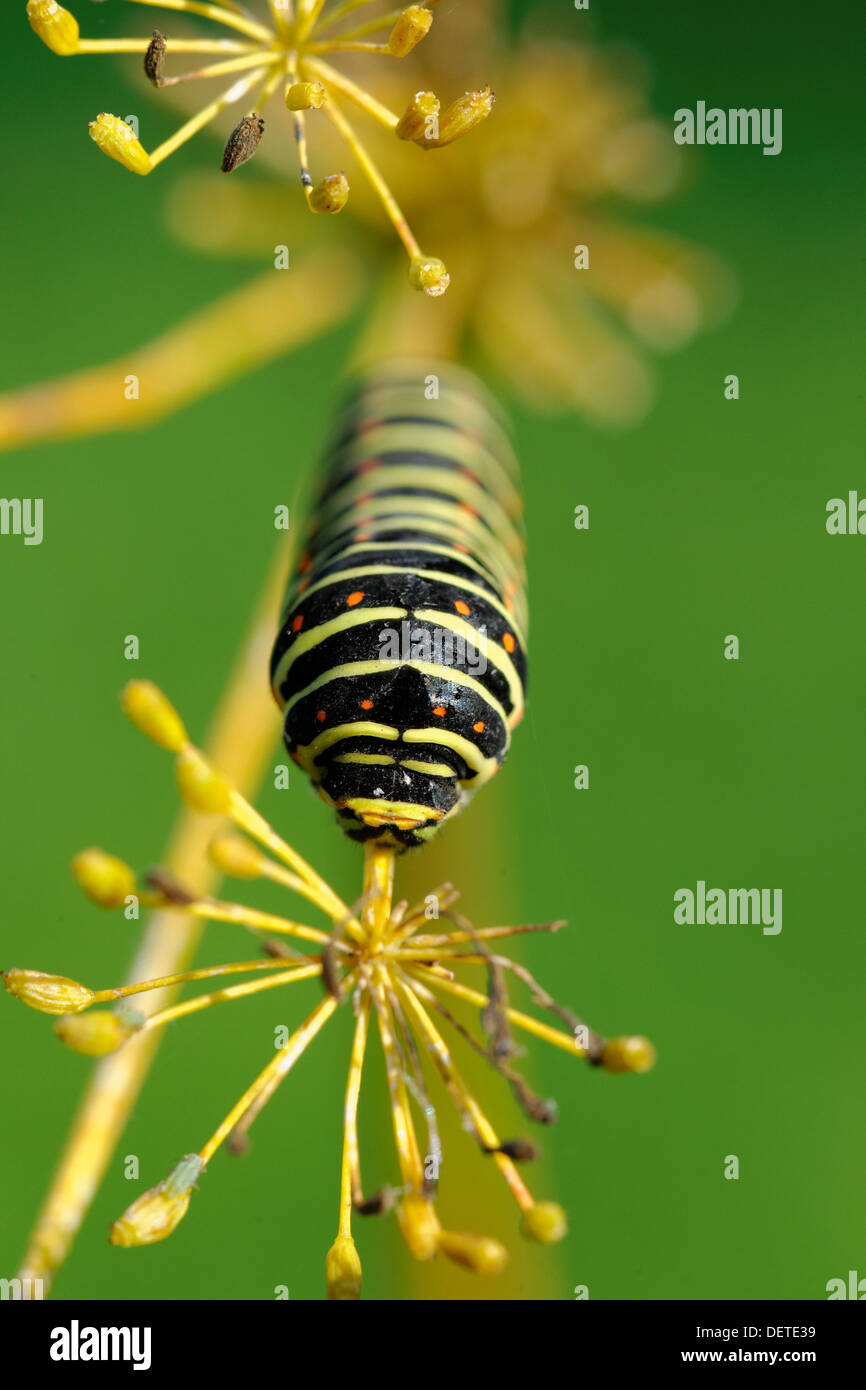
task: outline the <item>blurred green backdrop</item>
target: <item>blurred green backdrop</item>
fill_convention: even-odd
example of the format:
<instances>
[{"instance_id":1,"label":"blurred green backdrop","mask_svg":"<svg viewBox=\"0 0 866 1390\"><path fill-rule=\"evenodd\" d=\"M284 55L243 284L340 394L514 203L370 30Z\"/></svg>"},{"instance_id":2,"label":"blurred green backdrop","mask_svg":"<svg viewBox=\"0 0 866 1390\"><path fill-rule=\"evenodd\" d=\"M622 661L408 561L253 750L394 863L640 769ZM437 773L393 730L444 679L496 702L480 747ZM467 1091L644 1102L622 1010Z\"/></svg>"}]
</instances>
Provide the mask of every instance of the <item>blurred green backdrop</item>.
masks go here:
<instances>
[{"instance_id":1,"label":"blurred green backdrop","mask_svg":"<svg viewBox=\"0 0 866 1390\"><path fill-rule=\"evenodd\" d=\"M530 534L532 703L505 773L448 834L428 875L457 861L471 912L532 922L567 915L569 932L526 942L523 960L603 1032L646 1031L660 1050L657 1070L645 1078L609 1078L534 1046L532 1078L562 1109L535 1186L568 1205L571 1234L555 1252L525 1251L504 1198L487 1223L515 1252L509 1296L567 1299L579 1283L595 1298L823 1298L827 1279L866 1268L863 1093L864 559L866 539L825 534L825 502L866 484L862 466L862 190L857 5L591 3L596 33L634 42L652 64L656 112L696 102L784 108L784 152L772 159L749 147L695 151L695 179L678 199L640 217L721 252L740 279L741 305L725 327L661 364L659 400L644 425L620 435L515 411ZM141 866L159 859L176 805L169 766L120 717L115 693L132 673L153 676L176 698L195 735L204 732L272 555L271 511L315 460L348 346L346 328L144 432L41 447L0 460L3 496L44 496L46 534L40 548L2 537L4 704L0 743L5 801L2 962L62 971L101 987L119 981L131 953L131 929L80 901L66 863L82 844L101 843ZM291 1022L317 998L315 986L212 1013L172 1030L56 1291L64 1297L267 1298L283 1283L293 1298L321 1297L324 1253L334 1233L348 1017L329 1025L260 1123L249 1158L215 1162L187 1220L170 1242L129 1255L107 1247L105 1228L130 1199L121 1158L135 1152L147 1184L202 1140L269 1055L273 1020ZM92 155L81 132L85 116L124 105L122 68L56 60L29 35L21 6L6 6L6 93L16 140L5 144L3 387L23 384L120 354L250 275L248 265L198 259L166 236L161 195ZM12 1276L90 1064L55 1043L49 1020L0 999L5 1085L0 1274ZM364 1223L359 1233L367 1297L498 1295L458 1271L411 1270L392 1222ZM784 931L675 925L672 893L702 878L715 885L783 888ZM352 896L358 859L298 780L288 796L265 789L261 808ZM492 1174L472 1152L441 1199L450 1224L469 1224ZM367 1136L387 1138L383 1092L369 1088ZM489 1110L506 1132L524 1128L499 1083ZM232 958L228 929L214 927L201 959ZM133 671L121 653L124 634L139 634L143 657ZM590 505L590 531L573 530L575 504ZM590 790L573 790L574 764L589 764ZM740 661L722 659L725 634L740 636ZM723 378L740 375L741 400L723 399ZM740 1181L722 1177L727 1154L740 1157ZM368 1158L371 1184L389 1175ZM186 167L211 152L193 146Z\"/></svg>"}]
</instances>

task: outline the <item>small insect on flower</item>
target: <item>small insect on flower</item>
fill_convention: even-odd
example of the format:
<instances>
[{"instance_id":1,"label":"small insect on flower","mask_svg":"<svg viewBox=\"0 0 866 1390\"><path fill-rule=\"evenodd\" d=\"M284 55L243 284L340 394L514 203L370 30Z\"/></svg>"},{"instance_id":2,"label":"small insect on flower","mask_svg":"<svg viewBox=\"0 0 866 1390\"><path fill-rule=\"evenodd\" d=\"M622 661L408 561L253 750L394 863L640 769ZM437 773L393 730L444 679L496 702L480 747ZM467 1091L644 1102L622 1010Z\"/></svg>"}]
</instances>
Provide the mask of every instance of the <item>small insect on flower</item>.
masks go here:
<instances>
[{"instance_id":1,"label":"small insect on flower","mask_svg":"<svg viewBox=\"0 0 866 1390\"><path fill-rule=\"evenodd\" d=\"M358 902L350 906L193 746L179 715L155 685L136 679L122 693L124 713L148 737L174 755L179 789L187 806L231 821L210 843L210 860L223 875L276 882L321 912L324 926L193 893L162 870L153 871L135 895L145 905L180 908L200 919L234 924L256 936L265 956L101 990L32 971L12 970L4 977L7 989L32 1007L61 1015L57 1035L76 1051L101 1056L131 1038L212 1006L315 979L323 994L197 1152L187 1155L168 1177L136 1199L111 1228L111 1243L128 1247L163 1240L185 1216L194 1188L221 1145L242 1152L253 1121L331 1017L347 1005L355 1016L345 1093L338 1231L324 1266L328 1296L337 1301L360 1297L361 1269L351 1218L393 1211L411 1255L422 1261L441 1255L481 1275L495 1276L508 1260L506 1248L488 1235L451 1231L441 1223L436 1202L442 1150L427 1071L437 1075L468 1133L500 1173L519 1206L523 1236L547 1246L564 1238L567 1218L559 1204L535 1200L520 1170L537 1152L529 1138L501 1136L459 1068L448 1033L482 1056L507 1083L528 1120L549 1126L557 1107L534 1092L515 1065L514 1028L612 1073L648 1071L655 1050L644 1037L602 1038L553 998L525 967L500 951L500 942L524 932L556 932L564 923L477 927L454 910L459 894L447 883L416 905L394 901L395 861L403 850L426 843L499 770L524 707L527 620L518 472L503 424L473 379L447 366L438 367L439 396L428 400L417 366L381 368L357 388L339 425L306 547L290 586L271 660L272 689L283 712L285 746L350 839L364 846L363 888ZM385 1058L398 1176L371 1193L362 1184L358 1129L362 1074L372 1024ZM135 883L131 868L92 847L73 860L74 875L90 900L107 909L122 907ZM148 991L199 980L218 980L218 987L144 1015L125 1001ZM554 1024L511 1004L509 981L525 987L531 1005L554 1016ZM479 1011L477 1032L452 1011L454 999ZM465 981L465 970L484 972L486 990ZM93 1004L119 1004L119 1010L87 1012Z\"/></svg>"},{"instance_id":2,"label":"small insect on flower","mask_svg":"<svg viewBox=\"0 0 866 1390\"><path fill-rule=\"evenodd\" d=\"M353 103L397 138L416 141L424 150L448 144L488 115L494 102L489 87L457 99L441 118L438 138L429 138L429 118L438 118L439 100L430 92L415 95L401 118L363 87L325 59L355 53L400 58L407 56L430 31L436 0L384 12L362 23L346 22L355 11L377 0L268 0L266 22L231 0L203 5L196 0L127 0L131 3L204 18L230 32L230 37L173 38L158 29L142 39L82 39L76 18L54 0L28 0L27 13L32 28L52 51L63 56L102 53L141 53L145 75L157 90L196 80L231 76L230 86L206 103L164 142L149 152L127 123L105 111L90 123L90 135L102 151L131 171L145 176L227 108L252 99L252 104L235 126L225 146L221 169L230 174L253 156L265 132L264 109L279 90L291 112L303 191L311 212L339 213L346 204L350 187L342 170L315 180L309 170L305 114L321 110L334 125L374 189L410 258L410 284L435 297L446 290L449 278L441 261L421 251L387 182L343 110L343 99ZM216 60L174 75L165 75L167 59L184 54L213 55ZM418 96L428 98L422 127ZM388 31L385 40L369 37Z\"/></svg>"}]
</instances>

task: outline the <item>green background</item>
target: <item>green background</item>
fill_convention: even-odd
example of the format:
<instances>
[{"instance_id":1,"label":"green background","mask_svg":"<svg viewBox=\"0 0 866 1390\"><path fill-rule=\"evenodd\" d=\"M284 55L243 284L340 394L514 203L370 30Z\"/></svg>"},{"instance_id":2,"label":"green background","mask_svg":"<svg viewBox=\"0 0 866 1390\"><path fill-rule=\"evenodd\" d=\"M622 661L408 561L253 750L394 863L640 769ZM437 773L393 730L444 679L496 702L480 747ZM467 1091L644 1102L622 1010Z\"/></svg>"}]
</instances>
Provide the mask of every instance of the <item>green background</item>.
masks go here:
<instances>
[{"instance_id":1,"label":"green background","mask_svg":"<svg viewBox=\"0 0 866 1390\"><path fill-rule=\"evenodd\" d=\"M569 1207L571 1234L554 1252L527 1251L498 1195L484 1223L514 1249L514 1275L498 1290L456 1270L411 1269L391 1220L360 1225L367 1296L569 1298L578 1283L595 1299L823 1298L828 1279L866 1270L863 1112L864 538L826 535L825 502L866 484L862 463L862 180L857 5L591 3L598 34L633 41L651 62L657 113L696 102L784 108L784 152L772 159L749 147L698 151L688 192L640 218L719 251L739 278L741 303L725 326L661 363L658 403L639 429L603 434L578 418L540 419L513 405L526 492L532 609L530 710L503 776L443 838L428 883L458 854L468 907L490 922L489 900L516 922L568 917L568 933L526 941L522 959L603 1032L647 1032L660 1051L657 1070L642 1079L591 1074L564 1055L533 1045L532 1080L561 1104L535 1186ZM0 755L4 786L2 962L61 971L103 987L121 979L134 929L83 904L67 872L70 855L95 841L143 866L160 858L176 803L168 762L124 723L115 693L131 673L153 676L174 695L194 733L204 732L272 556L271 512L315 461L350 338L346 327L146 431L36 448L0 460L3 496L44 496L47 532L41 548L0 539L4 671ZM272 1023L298 1019L319 997L313 984L189 1021L171 1032L57 1288L58 1297L267 1298L282 1283L294 1298L321 1297L323 1257L335 1229L340 1119L350 1020L341 1015L315 1044L261 1122L248 1159L215 1161L185 1223L166 1244L128 1254L107 1247L104 1230L131 1198L121 1159L137 1153L147 1185L203 1139L270 1054ZM118 355L250 275L244 263L199 259L167 237L155 189L92 157L80 133L84 114L124 106L122 68L53 59L6 8L3 387L20 385ZM0 1275L11 1277L89 1066L53 1040L50 1020L0 999L4 1082ZM697 883L784 889L784 931L675 925L672 893ZM358 860L303 785L259 803L348 897L358 890ZM459 1139L441 1203L450 1224L470 1224L494 1173ZM368 1088L367 1169L372 1186L392 1172L382 1086ZM526 1128L495 1078L484 1095L505 1132ZM201 959L231 959L228 929L214 927ZM143 657L134 672L122 656L122 637L138 633ZM574 764L590 765L590 790L572 789ZM590 531L573 530L576 503L590 505ZM738 373L741 400L724 401L723 378ZM722 659L727 633L740 636L740 661ZM740 1157L739 1181L722 1176L728 1154Z\"/></svg>"}]
</instances>

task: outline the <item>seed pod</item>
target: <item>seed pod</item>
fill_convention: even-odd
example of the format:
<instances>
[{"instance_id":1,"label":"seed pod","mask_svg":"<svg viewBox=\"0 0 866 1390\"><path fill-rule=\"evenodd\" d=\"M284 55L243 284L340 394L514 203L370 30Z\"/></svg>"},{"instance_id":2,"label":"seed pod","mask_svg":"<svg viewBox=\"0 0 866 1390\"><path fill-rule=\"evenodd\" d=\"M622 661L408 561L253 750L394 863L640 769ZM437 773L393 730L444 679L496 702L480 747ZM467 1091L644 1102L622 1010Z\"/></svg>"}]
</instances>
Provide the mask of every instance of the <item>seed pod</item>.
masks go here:
<instances>
[{"instance_id":1,"label":"seed pod","mask_svg":"<svg viewBox=\"0 0 866 1390\"><path fill-rule=\"evenodd\" d=\"M102 112L89 126L90 135L101 151L128 169L141 175L147 175L151 169L150 158L129 125L115 115Z\"/></svg>"},{"instance_id":2,"label":"seed pod","mask_svg":"<svg viewBox=\"0 0 866 1390\"><path fill-rule=\"evenodd\" d=\"M124 1247L147 1245L164 1239L174 1231L187 1211L193 1187L205 1166L198 1154L186 1156L165 1180L136 1199L111 1226L109 1240L112 1245Z\"/></svg>"},{"instance_id":3,"label":"seed pod","mask_svg":"<svg viewBox=\"0 0 866 1390\"><path fill-rule=\"evenodd\" d=\"M145 54L144 61L144 71L149 80L156 86L160 85L166 53L166 37L158 30L154 30L152 40Z\"/></svg>"},{"instance_id":4,"label":"seed pod","mask_svg":"<svg viewBox=\"0 0 866 1390\"><path fill-rule=\"evenodd\" d=\"M548 1201L537 1203L524 1212L522 1223L523 1235L544 1245L554 1244L562 1240L567 1232L567 1223L564 1211L558 1204Z\"/></svg>"},{"instance_id":5,"label":"seed pod","mask_svg":"<svg viewBox=\"0 0 866 1390\"><path fill-rule=\"evenodd\" d=\"M326 1284L329 1299L337 1301L354 1301L360 1298L362 1278L361 1263L351 1235L339 1235L333 1244L328 1254L326 1262Z\"/></svg>"},{"instance_id":6,"label":"seed pod","mask_svg":"<svg viewBox=\"0 0 866 1390\"><path fill-rule=\"evenodd\" d=\"M621 1036L609 1040L605 1045L601 1054L601 1064L604 1069L612 1073L645 1072L652 1068L656 1059L655 1049L645 1036Z\"/></svg>"},{"instance_id":7,"label":"seed pod","mask_svg":"<svg viewBox=\"0 0 866 1390\"><path fill-rule=\"evenodd\" d=\"M52 975L32 970L13 968L3 974L3 980L7 991L32 1008L40 1012L56 1015L72 1014L88 1008L94 997L93 992L78 982L65 977Z\"/></svg>"},{"instance_id":8,"label":"seed pod","mask_svg":"<svg viewBox=\"0 0 866 1390\"><path fill-rule=\"evenodd\" d=\"M77 52L79 40L79 26L73 15L53 0L28 0L27 13L30 24L34 31L53 52L61 56L67 56Z\"/></svg>"},{"instance_id":9,"label":"seed pod","mask_svg":"<svg viewBox=\"0 0 866 1390\"><path fill-rule=\"evenodd\" d=\"M114 1052L137 1030L136 1026L108 1010L95 1010L89 1013L61 1017L54 1026L55 1033L65 1045L75 1052L89 1056L103 1056Z\"/></svg>"},{"instance_id":10,"label":"seed pod","mask_svg":"<svg viewBox=\"0 0 866 1390\"><path fill-rule=\"evenodd\" d=\"M321 108L326 98L326 90L322 83L318 81L294 83L287 91L285 99L286 105L289 110L295 111Z\"/></svg>"},{"instance_id":11,"label":"seed pod","mask_svg":"<svg viewBox=\"0 0 866 1390\"><path fill-rule=\"evenodd\" d=\"M405 57L428 33L433 21L432 13L420 5L412 5L402 12L392 29L387 42L388 49L393 56Z\"/></svg>"},{"instance_id":12,"label":"seed pod","mask_svg":"<svg viewBox=\"0 0 866 1390\"><path fill-rule=\"evenodd\" d=\"M473 1234L442 1231L438 1239L438 1250L448 1258L482 1276L491 1276L500 1273L508 1261L508 1255L501 1243L490 1237Z\"/></svg>"},{"instance_id":13,"label":"seed pod","mask_svg":"<svg viewBox=\"0 0 866 1390\"><path fill-rule=\"evenodd\" d=\"M422 146L433 143L438 139L438 119L440 108L440 101L432 91L418 91L413 97L396 127L395 132L399 139L414 141Z\"/></svg>"},{"instance_id":14,"label":"seed pod","mask_svg":"<svg viewBox=\"0 0 866 1390\"><path fill-rule=\"evenodd\" d=\"M475 127L489 115L495 102L495 95L488 85L479 90L468 92L449 106L440 118L438 147L449 144Z\"/></svg>"},{"instance_id":15,"label":"seed pod","mask_svg":"<svg viewBox=\"0 0 866 1390\"><path fill-rule=\"evenodd\" d=\"M240 836L225 834L215 837L208 847L208 856L212 864L222 873L242 879L254 879L260 877L266 864L265 858L255 845Z\"/></svg>"},{"instance_id":16,"label":"seed pod","mask_svg":"<svg viewBox=\"0 0 866 1390\"><path fill-rule=\"evenodd\" d=\"M445 293L450 283L450 277L443 262L439 258L421 256L411 262L409 274L410 282L414 288L422 290L431 297L437 297Z\"/></svg>"},{"instance_id":17,"label":"seed pod","mask_svg":"<svg viewBox=\"0 0 866 1390\"><path fill-rule=\"evenodd\" d=\"M136 877L134 871L123 861L96 847L91 847L78 853L72 860L72 871L81 889L96 905L107 908L116 908L124 905L126 899L136 891Z\"/></svg>"},{"instance_id":18,"label":"seed pod","mask_svg":"<svg viewBox=\"0 0 866 1390\"><path fill-rule=\"evenodd\" d=\"M252 157L257 149L264 131L264 120L254 113L243 118L233 130L225 146L221 166L222 171L228 173L233 171Z\"/></svg>"},{"instance_id":19,"label":"seed pod","mask_svg":"<svg viewBox=\"0 0 866 1390\"><path fill-rule=\"evenodd\" d=\"M187 743L187 735L184 725L176 711L164 694L153 682L145 680L135 680L128 682L121 694L121 706L126 717L149 738L168 751L177 752Z\"/></svg>"},{"instance_id":20,"label":"seed pod","mask_svg":"<svg viewBox=\"0 0 866 1390\"><path fill-rule=\"evenodd\" d=\"M312 210L318 213L338 213L345 207L349 193L349 184L343 172L327 176L310 191L309 203Z\"/></svg>"}]
</instances>

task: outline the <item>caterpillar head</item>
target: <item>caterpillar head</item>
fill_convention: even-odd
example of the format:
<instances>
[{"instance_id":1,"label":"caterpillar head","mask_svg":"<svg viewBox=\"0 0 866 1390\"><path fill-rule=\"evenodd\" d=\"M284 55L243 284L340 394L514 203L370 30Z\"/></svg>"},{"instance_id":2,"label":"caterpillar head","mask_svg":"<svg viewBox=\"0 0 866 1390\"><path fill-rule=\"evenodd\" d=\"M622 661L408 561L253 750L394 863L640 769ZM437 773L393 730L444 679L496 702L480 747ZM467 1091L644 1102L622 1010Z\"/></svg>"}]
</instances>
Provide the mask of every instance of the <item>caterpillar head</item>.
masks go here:
<instances>
[{"instance_id":1,"label":"caterpillar head","mask_svg":"<svg viewBox=\"0 0 866 1390\"><path fill-rule=\"evenodd\" d=\"M453 767L441 761L434 762L411 756L396 758L393 753L341 752L326 766L317 787L320 796L335 808L339 825L353 839L359 842L377 840L403 849L422 844L432 837L445 819L460 807L464 798Z\"/></svg>"}]
</instances>

